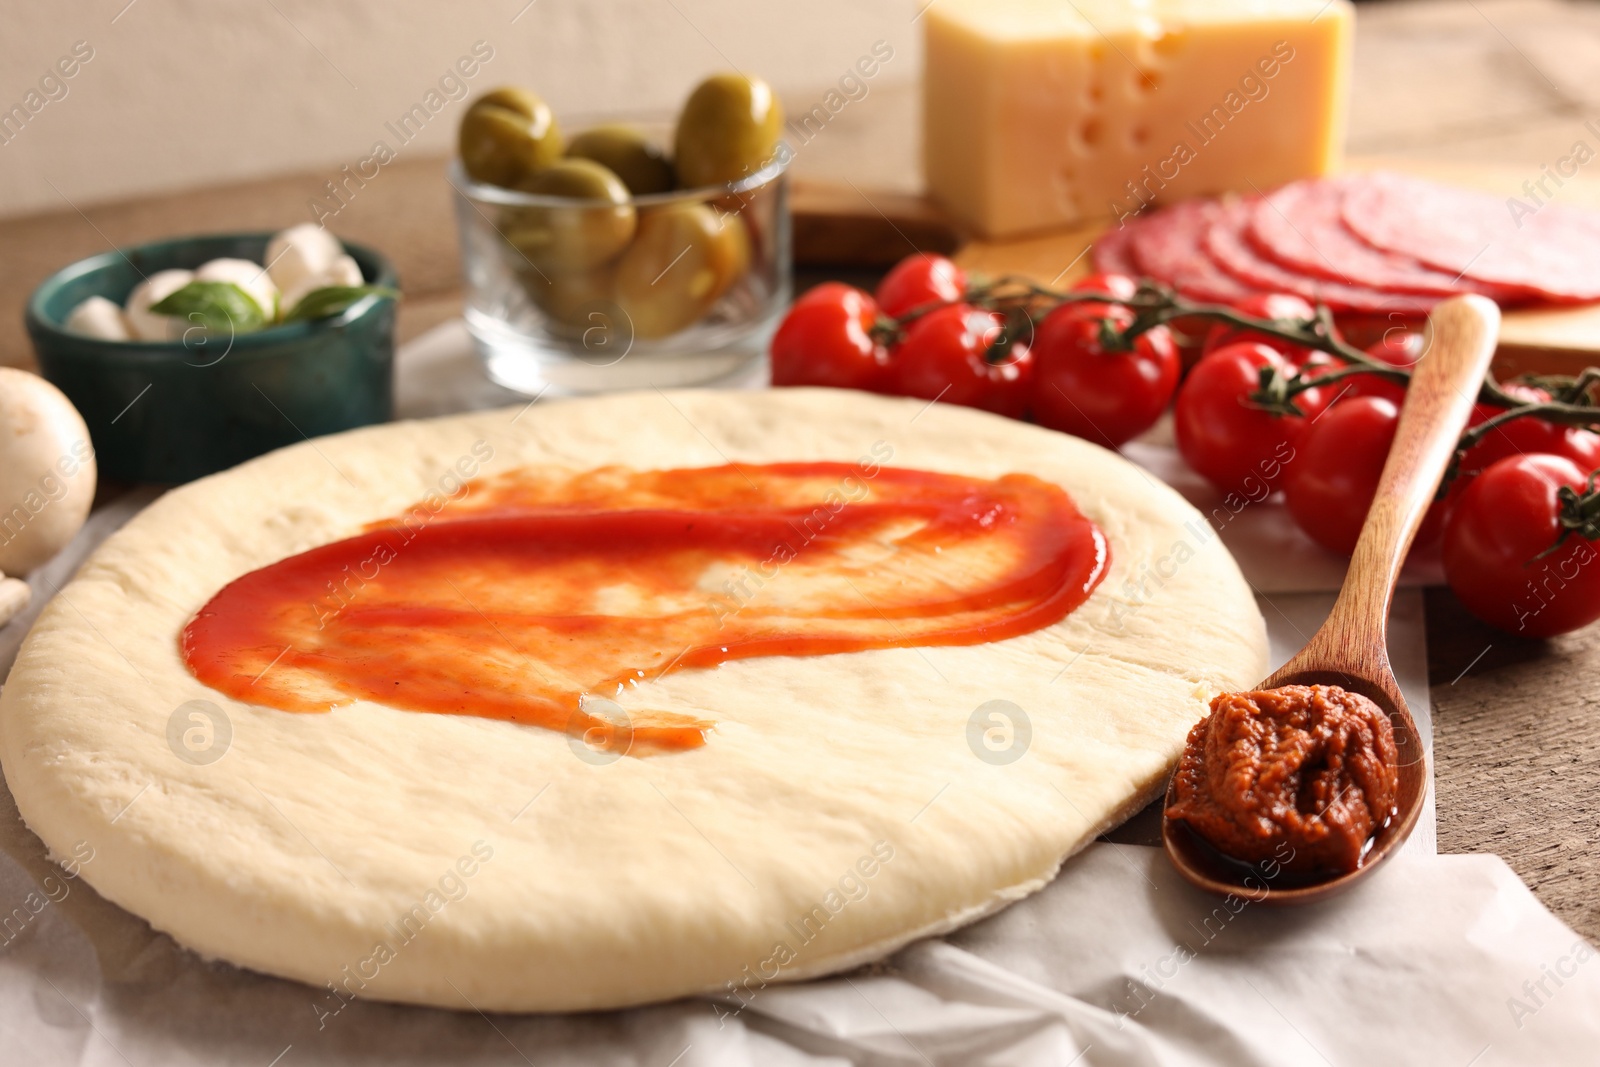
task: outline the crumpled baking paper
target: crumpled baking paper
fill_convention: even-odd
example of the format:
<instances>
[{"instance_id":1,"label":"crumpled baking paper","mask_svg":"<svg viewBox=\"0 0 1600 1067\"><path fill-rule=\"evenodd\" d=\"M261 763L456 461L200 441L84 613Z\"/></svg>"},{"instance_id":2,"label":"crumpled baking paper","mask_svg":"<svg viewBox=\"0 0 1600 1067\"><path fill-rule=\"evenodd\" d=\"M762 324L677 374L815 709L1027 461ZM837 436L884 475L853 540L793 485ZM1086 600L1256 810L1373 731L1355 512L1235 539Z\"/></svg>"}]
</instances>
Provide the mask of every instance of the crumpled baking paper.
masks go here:
<instances>
[{"instance_id":1,"label":"crumpled baking paper","mask_svg":"<svg viewBox=\"0 0 1600 1067\"><path fill-rule=\"evenodd\" d=\"M1040 893L953 935L921 942L864 971L796 985L744 985L724 995L626 1011L563 1016L486 1015L354 1001L331 1005L326 991L201 959L93 892L77 875L82 856L54 865L0 790L0 1063L49 1067L396 1065L634 1064L655 1067L816 1064L933 1065L1252 1065L1438 1064L1447 1067L1600 1062L1600 971L1592 947L1543 908L1501 860L1491 856L1434 856L1432 809L1401 854L1351 892L1320 904L1288 909L1202 894L1185 885L1154 846L1160 813L1149 809L1112 836L1082 852ZM1288 657L1325 617L1343 568L1297 538L1270 501L1223 524L1223 535L1244 563L1269 624L1275 661ZM449 324L403 351L398 394L403 414L424 415L518 402L479 377L460 324ZM0 631L0 672L7 671L28 620L98 542L154 497L143 489L102 507L68 553L32 577L36 601L24 623ZM1430 734L1420 596L1402 591L1392 623L1391 655L1425 737ZM1158 442L1129 451L1208 510L1204 486L1189 486ZM1287 575L1304 558L1316 567Z\"/></svg>"},{"instance_id":2,"label":"crumpled baking paper","mask_svg":"<svg viewBox=\"0 0 1600 1067\"><path fill-rule=\"evenodd\" d=\"M875 968L799 985L742 986L732 994L625 1011L563 1016L484 1015L353 1001L329 1013L325 993L304 985L203 961L35 855L23 863L0 856L0 902L12 909L0 956L0 1063L44 1067L263 1067L623 1064L677 1067L807 1064L956 1065L1216 1065L1220 1067L1413 1064L1449 1066L1591 1064L1600 1045L1600 968L1589 945L1543 909L1500 859L1490 856L1399 856L1341 898L1289 910L1207 896L1183 884L1158 849L1099 843L1072 858L1046 890L947 938L919 942ZM25 834L7 797L1 816L8 853Z\"/></svg>"}]
</instances>

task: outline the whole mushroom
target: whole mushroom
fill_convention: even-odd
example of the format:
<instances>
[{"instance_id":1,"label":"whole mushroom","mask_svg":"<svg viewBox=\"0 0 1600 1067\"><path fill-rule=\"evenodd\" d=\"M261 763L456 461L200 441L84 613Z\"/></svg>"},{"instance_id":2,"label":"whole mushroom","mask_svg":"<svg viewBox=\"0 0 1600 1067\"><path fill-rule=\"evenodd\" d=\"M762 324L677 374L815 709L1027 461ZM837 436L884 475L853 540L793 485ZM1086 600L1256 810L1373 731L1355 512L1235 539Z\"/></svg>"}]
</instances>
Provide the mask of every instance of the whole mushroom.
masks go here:
<instances>
[{"instance_id":1,"label":"whole mushroom","mask_svg":"<svg viewBox=\"0 0 1600 1067\"><path fill-rule=\"evenodd\" d=\"M97 468L87 426L66 396L42 377L17 369L0 367L0 573L22 576L55 556L72 540L85 521L95 494Z\"/></svg>"},{"instance_id":2,"label":"whole mushroom","mask_svg":"<svg viewBox=\"0 0 1600 1067\"><path fill-rule=\"evenodd\" d=\"M4 626L26 609L31 599L31 590L27 583L15 578L0 576L0 627Z\"/></svg>"}]
</instances>

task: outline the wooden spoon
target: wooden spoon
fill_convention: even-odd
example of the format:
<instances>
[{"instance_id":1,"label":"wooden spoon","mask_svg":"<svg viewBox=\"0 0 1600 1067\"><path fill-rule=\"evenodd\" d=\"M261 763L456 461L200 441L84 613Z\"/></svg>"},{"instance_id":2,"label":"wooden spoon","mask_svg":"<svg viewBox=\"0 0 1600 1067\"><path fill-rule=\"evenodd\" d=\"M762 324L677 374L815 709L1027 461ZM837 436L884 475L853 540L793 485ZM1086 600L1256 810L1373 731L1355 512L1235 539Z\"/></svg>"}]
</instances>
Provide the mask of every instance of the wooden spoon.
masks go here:
<instances>
[{"instance_id":1,"label":"wooden spoon","mask_svg":"<svg viewBox=\"0 0 1600 1067\"><path fill-rule=\"evenodd\" d=\"M1183 877L1201 889L1271 903L1303 903L1321 899L1350 886L1377 867L1402 844L1418 821L1427 789L1428 769L1422 740L1391 669L1386 642L1387 619L1398 574L1468 419L1495 347L1500 315L1495 303L1478 296L1460 296L1440 303L1429 318L1425 355L1416 366L1375 500L1361 531L1344 583L1329 618L1300 652L1256 688L1267 689L1290 685L1335 685L1369 698L1390 716L1400 763L1396 813L1375 835L1359 868L1309 883L1278 872L1278 878L1219 854L1181 821L1163 818L1163 839L1168 855ZM1175 800L1175 781L1169 781L1165 804L1169 813Z\"/></svg>"}]
</instances>

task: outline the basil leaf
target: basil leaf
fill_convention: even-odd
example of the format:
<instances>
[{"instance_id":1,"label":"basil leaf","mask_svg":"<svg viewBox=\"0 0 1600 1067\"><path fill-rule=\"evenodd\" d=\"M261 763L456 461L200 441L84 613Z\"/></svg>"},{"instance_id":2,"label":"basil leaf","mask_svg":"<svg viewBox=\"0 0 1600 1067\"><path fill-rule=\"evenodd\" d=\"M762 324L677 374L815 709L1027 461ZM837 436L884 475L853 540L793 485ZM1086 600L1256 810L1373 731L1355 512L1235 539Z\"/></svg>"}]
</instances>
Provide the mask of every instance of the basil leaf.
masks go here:
<instances>
[{"instance_id":1,"label":"basil leaf","mask_svg":"<svg viewBox=\"0 0 1600 1067\"><path fill-rule=\"evenodd\" d=\"M290 322L312 320L339 314L357 302L371 295L394 297L398 295L395 290L379 286L328 286L309 291L284 317L283 322Z\"/></svg>"},{"instance_id":2,"label":"basil leaf","mask_svg":"<svg viewBox=\"0 0 1600 1067\"><path fill-rule=\"evenodd\" d=\"M250 295L234 283L215 281L192 281L151 306L149 310L157 314L179 317L203 327L208 331L242 333L260 330L269 322L266 313Z\"/></svg>"}]
</instances>

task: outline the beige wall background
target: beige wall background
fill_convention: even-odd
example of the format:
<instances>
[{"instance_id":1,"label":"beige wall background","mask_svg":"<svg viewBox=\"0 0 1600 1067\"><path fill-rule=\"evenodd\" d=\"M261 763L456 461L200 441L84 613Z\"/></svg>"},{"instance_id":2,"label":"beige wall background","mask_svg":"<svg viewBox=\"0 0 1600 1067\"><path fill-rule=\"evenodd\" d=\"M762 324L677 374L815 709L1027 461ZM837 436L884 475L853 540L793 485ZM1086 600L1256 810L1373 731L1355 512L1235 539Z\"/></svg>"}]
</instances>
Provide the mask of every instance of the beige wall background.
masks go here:
<instances>
[{"instance_id":1,"label":"beige wall background","mask_svg":"<svg viewBox=\"0 0 1600 1067\"><path fill-rule=\"evenodd\" d=\"M701 76L730 67L766 76L794 112L809 110L877 40L887 41L895 52L829 138L835 151L849 147L849 130L886 105L907 113L921 69L915 0L383 0L99 0L58 4L5 0L0 28L0 113L38 105L21 129L13 119L0 146L0 216L27 214L233 180L353 165L381 138L403 158L448 152L464 101L448 99L439 82L481 40L494 54L465 86L472 94L504 81L524 83L544 94L559 113L649 111L670 114ZM432 91L446 102L415 139L404 145L386 128ZM912 154L901 149L890 173L873 174L870 150L865 172L880 185L915 184L904 170ZM93 54L67 79L57 61L71 57L76 42Z\"/></svg>"},{"instance_id":2,"label":"beige wall background","mask_svg":"<svg viewBox=\"0 0 1600 1067\"><path fill-rule=\"evenodd\" d=\"M0 217L31 215L240 180L323 172L330 180L385 139L404 161L447 153L464 101L448 101L414 140L402 146L387 130L481 40L495 52L467 87L472 93L501 82L529 83L567 115L638 110L669 114L701 76L729 66L761 74L775 85L793 115L812 109L876 40L889 42L895 57L798 153L796 173L874 188L917 189L917 143L921 0L294 0L0 0L0 118L34 91L45 103L19 132L0 137ZM1566 153L1600 115L1600 3L1586 0L1391 0L1359 7L1349 151L1361 155L1538 167ZM40 86L80 40L94 52L73 78Z\"/></svg>"}]
</instances>

